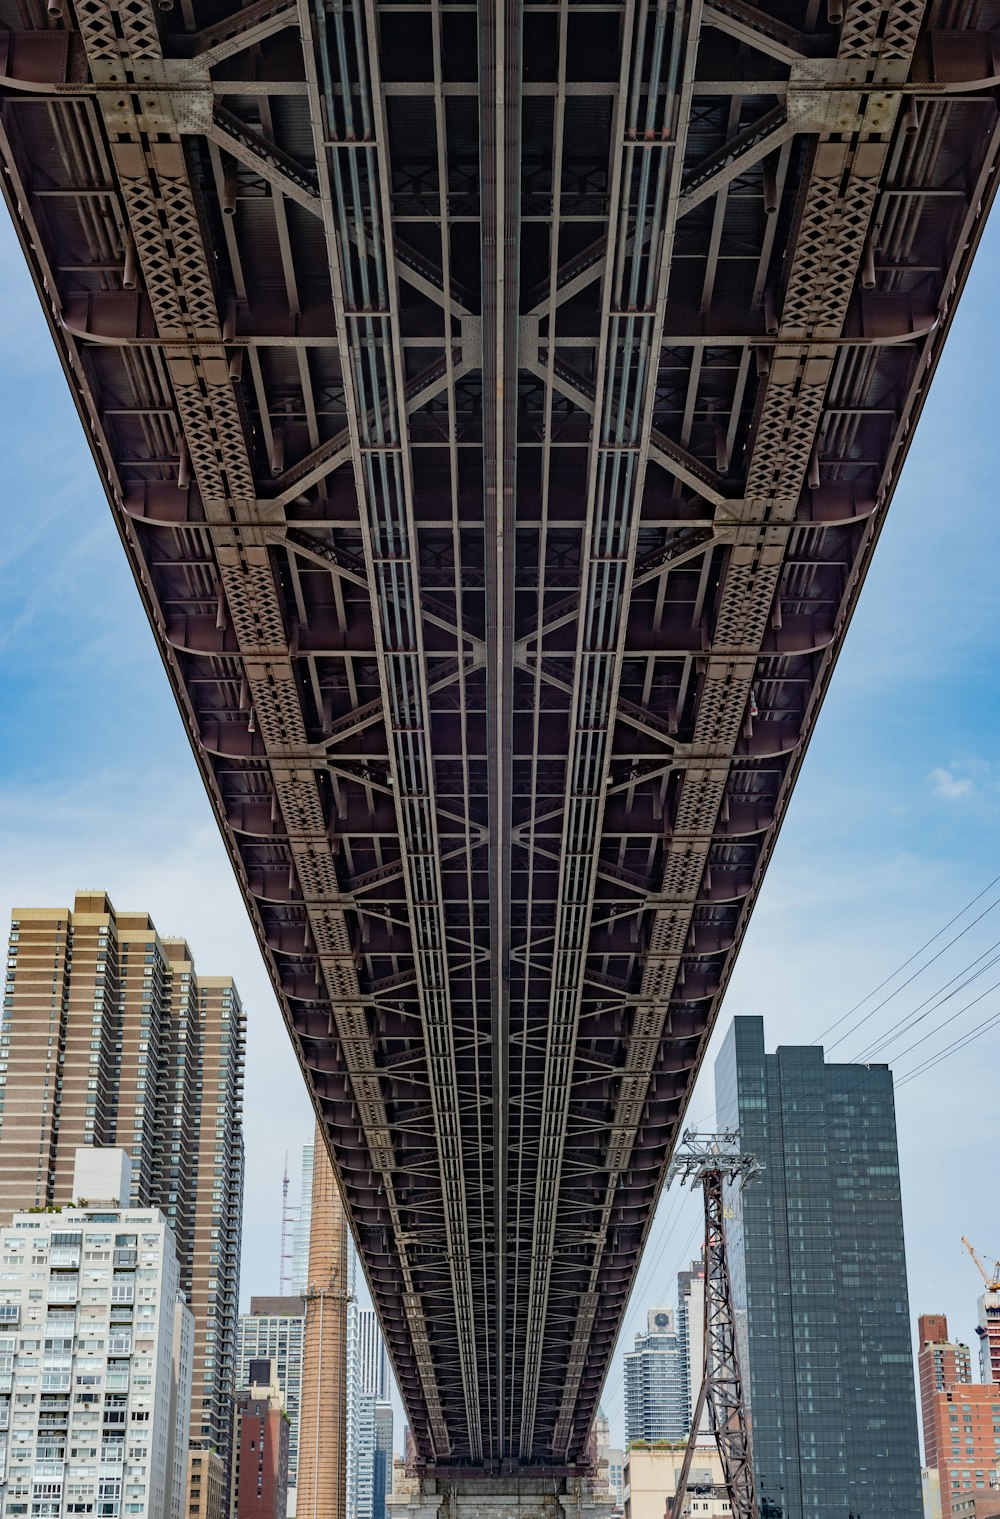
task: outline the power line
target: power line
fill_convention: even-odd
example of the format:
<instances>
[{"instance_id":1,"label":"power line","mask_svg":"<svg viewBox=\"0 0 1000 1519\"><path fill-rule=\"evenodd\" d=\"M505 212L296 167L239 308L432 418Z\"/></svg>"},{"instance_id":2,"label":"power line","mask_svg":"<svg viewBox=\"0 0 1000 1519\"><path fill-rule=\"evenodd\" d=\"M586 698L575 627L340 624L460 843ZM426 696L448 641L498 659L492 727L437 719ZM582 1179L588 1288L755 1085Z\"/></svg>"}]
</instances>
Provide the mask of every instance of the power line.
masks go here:
<instances>
[{"instance_id":1,"label":"power line","mask_svg":"<svg viewBox=\"0 0 1000 1519\"><path fill-rule=\"evenodd\" d=\"M1000 1024L1000 1012L991 1015L961 1038L929 1058L922 1064L904 1073L896 1083L897 1088L905 1085L943 1062L961 1049L974 1042L991 1029Z\"/></svg>"},{"instance_id":2,"label":"power line","mask_svg":"<svg viewBox=\"0 0 1000 1519\"><path fill-rule=\"evenodd\" d=\"M866 1014L854 1025L842 1035L832 1044L826 1047L831 1050L837 1048L847 1038L861 1027L871 1018L891 1001L903 990L921 975L956 943L975 927L990 912L1000 903L1000 897L998 897L975 919L956 935L933 956L914 972L911 976ZM952 919L950 924L946 925L934 938L940 937L940 933L945 931L958 919ZM916 956L911 956L907 964L911 963ZM968 907L957 916L959 917L963 916ZM918 956L923 951L917 951ZM820 1039L813 1042L819 1043ZM897 970L894 975L899 973ZM888 979L894 979L894 976ZM876 993L872 993L868 995L873 995ZM883 986L887 983L883 982ZM844 1021L841 1018L840 1022ZM859 1006L864 1004L857 1004ZM849 1014L844 1016L851 1016Z\"/></svg>"},{"instance_id":3,"label":"power line","mask_svg":"<svg viewBox=\"0 0 1000 1519\"><path fill-rule=\"evenodd\" d=\"M996 941L974 960L965 966L915 1008L911 1014L907 1014L887 1031L853 1058L859 1062L870 1058L884 1049L896 1037L914 1027L1000 962L1000 941ZM972 967L989 955L993 957L973 972Z\"/></svg>"},{"instance_id":4,"label":"power line","mask_svg":"<svg viewBox=\"0 0 1000 1519\"><path fill-rule=\"evenodd\" d=\"M937 1007L942 1006L951 996L955 995L1000 961L1000 954L983 966L972 975L967 974L981 961L985 955L989 955L995 950L1000 950L1000 939L956 972L953 976L909 1013L889 1030L872 1042L872 1044L863 1048L861 1052L849 1058L845 1063L861 1065L870 1061L872 1055L876 1053L883 1053L885 1058L878 1063L888 1065L907 1054L915 1045L894 1054L887 1048L902 1034L935 1011ZM1000 903L1000 896L964 929L956 935L898 988L890 996L895 996L898 992L903 990L921 975L968 932L986 917L990 911ZM995 881L989 883L957 914L948 921L921 949L914 952L899 970L911 963L925 948L956 922L989 891ZM877 1008L873 1009L839 1040L825 1049L827 1054L858 1028L891 999L891 997L883 1000ZM820 1095L823 1086L816 1086L809 1092L802 1094L804 1100ZM946 996L940 996L960 977L967 977L964 981ZM851 1090L859 1088L868 1078L869 1073L866 1071ZM977 998L953 1016L958 1017L982 998ZM883 987L892 979L891 975L879 985ZM843 1022L843 1017L831 1026L836 1027L838 1023ZM877 987L869 996L873 995L881 988ZM814 1046L820 1043L818 1039L813 1041ZM856 1007L863 1005L865 998ZM813 1127L822 1126L820 1122ZM935 1003L934 998L941 998ZM894 1081L894 1086L900 1084ZM929 1001L932 1005L927 1007ZM987 995L990 988L983 996ZM849 1012L844 1017L850 1016ZM994 880L1000 880L999 876ZM926 1008L926 1012L921 1011Z\"/></svg>"},{"instance_id":5,"label":"power line","mask_svg":"<svg viewBox=\"0 0 1000 1519\"><path fill-rule=\"evenodd\" d=\"M812 1044L819 1044L832 1032L882 990L951 927L957 922L990 890L1000 882L999 873L964 907L923 944L919 947L888 976L813 1040Z\"/></svg>"}]
</instances>

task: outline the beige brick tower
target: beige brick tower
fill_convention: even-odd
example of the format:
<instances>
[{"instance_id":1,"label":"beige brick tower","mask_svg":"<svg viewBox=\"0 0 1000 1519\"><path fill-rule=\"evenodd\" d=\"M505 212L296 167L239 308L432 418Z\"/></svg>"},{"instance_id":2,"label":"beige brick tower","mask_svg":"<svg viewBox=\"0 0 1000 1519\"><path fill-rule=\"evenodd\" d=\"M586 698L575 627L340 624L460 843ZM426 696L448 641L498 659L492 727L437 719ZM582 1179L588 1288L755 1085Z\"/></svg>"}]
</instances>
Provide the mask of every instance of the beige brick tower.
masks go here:
<instances>
[{"instance_id":1,"label":"beige brick tower","mask_svg":"<svg viewBox=\"0 0 1000 1519\"><path fill-rule=\"evenodd\" d=\"M314 1151L308 1285L303 1353L303 1370L299 1438L297 1519L346 1519L346 1365L348 1234L344 1208L321 1132L317 1129Z\"/></svg>"}]
</instances>

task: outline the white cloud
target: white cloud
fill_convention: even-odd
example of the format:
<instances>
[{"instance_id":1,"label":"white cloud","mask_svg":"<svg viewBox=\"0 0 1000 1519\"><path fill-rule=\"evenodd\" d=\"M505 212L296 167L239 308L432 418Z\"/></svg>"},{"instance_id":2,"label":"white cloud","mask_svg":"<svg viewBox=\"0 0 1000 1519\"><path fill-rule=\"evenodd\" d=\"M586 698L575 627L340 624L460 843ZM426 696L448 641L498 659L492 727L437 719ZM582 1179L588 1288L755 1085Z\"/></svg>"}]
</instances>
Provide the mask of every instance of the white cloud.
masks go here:
<instances>
[{"instance_id":1,"label":"white cloud","mask_svg":"<svg viewBox=\"0 0 1000 1519\"><path fill-rule=\"evenodd\" d=\"M934 794L942 799L953 801L971 796L975 790L975 783L969 775L957 776L951 768L935 767L928 776Z\"/></svg>"}]
</instances>

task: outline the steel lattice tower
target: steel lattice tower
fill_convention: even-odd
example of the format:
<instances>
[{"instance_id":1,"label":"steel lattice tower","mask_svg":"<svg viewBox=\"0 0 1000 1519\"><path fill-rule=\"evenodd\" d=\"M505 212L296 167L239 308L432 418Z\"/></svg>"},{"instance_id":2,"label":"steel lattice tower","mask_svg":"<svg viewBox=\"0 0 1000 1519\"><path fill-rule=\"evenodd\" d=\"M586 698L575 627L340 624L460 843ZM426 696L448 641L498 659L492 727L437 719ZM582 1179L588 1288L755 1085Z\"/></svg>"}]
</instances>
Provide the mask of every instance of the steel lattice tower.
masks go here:
<instances>
[{"instance_id":1,"label":"steel lattice tower","mask_svg":"<svg viewBox=\"0 0 1000 1519\"><path fill-rule=\"evenodd\" d=\"M677 1180L702 1186L704 1202L705 1318L703 1380L692 1413L687 1449L670 1512L677 1518L682 1514L696 1438L706 1400L734 1519L759 1519L748 1416L740 1363L728 1261L725 1224L725 1185L743 1185L759 1173L760 1166L754 1157L740 1152L738 1131L703 1135L687 1130L668 1173L668 1181Z\"/></svg>"}]
</instances>

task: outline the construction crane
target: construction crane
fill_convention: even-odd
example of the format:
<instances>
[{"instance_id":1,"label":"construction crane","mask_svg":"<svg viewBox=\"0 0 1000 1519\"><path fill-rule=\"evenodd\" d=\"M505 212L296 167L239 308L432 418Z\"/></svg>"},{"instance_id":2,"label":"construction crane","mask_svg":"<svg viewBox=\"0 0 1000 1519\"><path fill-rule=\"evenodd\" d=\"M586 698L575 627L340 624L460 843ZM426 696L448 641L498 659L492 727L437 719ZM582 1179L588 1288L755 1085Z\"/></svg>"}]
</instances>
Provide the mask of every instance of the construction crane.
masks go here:
<instances>
[{"instance_id":1,"label":"construction crane","mask_svg":"<svg viewBox=\"0 0 1000 1519\"><path fill-rule=\"evenodd\" d=\"M996 1261L991 1270L987 1270L974 1248L966 1237L962 1235L962 1242L966 1247L986 1285L987 1290L991 1292L1000 1291L1000 1260Z\"/></svg>"},{"instance_id":2,"label":"construction crane","mask_svg":"<svg viewBox=\"0 0 1000 1519\"><path fill-rule=\"evenodd\" d=\"M763 1167L755 1157L740 1150L738 1130L704 1135L687 1129L668 1170L668 1185L676 1180L703 1188L705 1225L704 1364L700 1391L694 1406L686 1452L670 1510L670 1519L683 1515L698 1428L707 1403L733 1519L759 1519L747 1410L738 1349L728 1261L725 1223L731 1212L724 1202L724 1183L741 1186L759 1174Z\"/></svg>"}]
</instances>

